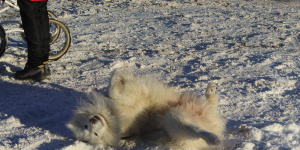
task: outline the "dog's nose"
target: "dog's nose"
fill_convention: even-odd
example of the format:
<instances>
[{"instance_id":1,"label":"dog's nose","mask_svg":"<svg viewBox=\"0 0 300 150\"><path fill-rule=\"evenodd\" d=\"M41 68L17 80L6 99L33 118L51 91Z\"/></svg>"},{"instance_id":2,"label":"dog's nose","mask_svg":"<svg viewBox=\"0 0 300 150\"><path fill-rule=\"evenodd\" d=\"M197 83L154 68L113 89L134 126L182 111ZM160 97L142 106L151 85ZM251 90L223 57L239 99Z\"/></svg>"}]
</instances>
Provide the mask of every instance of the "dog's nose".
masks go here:
<instances>
[{"instance_id":1,"label":"dog's nose","mask_svg":"<svg viewBox=\"0 0 300 150\"><path fill-rule=\"evenodd\" d=\"M97 123L97 119L95 118L91 118L89 121L90 124L92 125Z\"/></svg>"}]
</instances>

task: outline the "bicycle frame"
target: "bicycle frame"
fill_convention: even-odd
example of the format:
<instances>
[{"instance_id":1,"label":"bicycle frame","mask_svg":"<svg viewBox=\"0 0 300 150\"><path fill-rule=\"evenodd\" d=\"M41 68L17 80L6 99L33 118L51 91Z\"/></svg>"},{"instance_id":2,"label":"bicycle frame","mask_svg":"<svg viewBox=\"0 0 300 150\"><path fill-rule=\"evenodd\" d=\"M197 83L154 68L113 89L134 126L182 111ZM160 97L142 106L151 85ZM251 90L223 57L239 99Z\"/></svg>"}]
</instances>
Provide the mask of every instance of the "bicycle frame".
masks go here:
<instances>
[{"instance_id":1,"label":"bicycle frame","mask_svg":"<svg viewBox=\"0 0 300 150\"><path fill-rule=\"evenodd\" d=\"M19 32L24 32L24 29L22 28L13 28L5 31L6 33ZM19 24L20 27L21 25L22 24L18 21L3 21L5 22L1 22L0 25L5 24Z\"/></svg>"},{"instance_id":2,"label":"bicycle frame","mask_svg":"<svg viewBox=\"0 0 300 150\"><path fill-rule=\"evenodd\" d=\"M17 4L17 0L5 0L5 2L2 2L2 7L4 3L7 4L8 4L8 6L0 10L0 13L2 13L9 9L13 8L19 10L20 10ZM16 32L24 32L24 31L21 27L19 28L15 28L8 30L4 31L7 33ZM0 25L5 24L19 24L19 26L21 26L21 22L17 21L2 21L4 22L0 22Z\"/></svg>"},{"instance_id":3,"label":"bicycle frame","mask_svg":"<svg viewBox=\"0 0 300 150\"><path fill-rule=\"evenodd\" d=\"M17 1L15 0L7 0L4 2L2 2L2 7L4 4L4 3L8 4L8 6L0 10L0 14L1 13L11 8L15 8L15 9L19 10L19 7L17 5Z\"/></svg>"},{"instance_id":4,"label":"bicycle frame","mask_svg":"<svg viewBox=\"0 0 300 150\"><path fill-rule=\"evenodd\" d=\"M0 14L4 12L9 9L13 8L19 11L20 9L17 4L17 0L5 0L5 2L2 2L2 6L5 4L9 5L4 8L0 10ZM5 24L19 24L19 26L20 28L13 28L5 31L6 33L17 32L24 32L23 28L21 28L21 25L22 25L20 21L2 21L4 22L0 22L0 25ZM57 19L57 16L52 13L52 16L51 17L55 19Z\"/></svg>"}]
</instances>

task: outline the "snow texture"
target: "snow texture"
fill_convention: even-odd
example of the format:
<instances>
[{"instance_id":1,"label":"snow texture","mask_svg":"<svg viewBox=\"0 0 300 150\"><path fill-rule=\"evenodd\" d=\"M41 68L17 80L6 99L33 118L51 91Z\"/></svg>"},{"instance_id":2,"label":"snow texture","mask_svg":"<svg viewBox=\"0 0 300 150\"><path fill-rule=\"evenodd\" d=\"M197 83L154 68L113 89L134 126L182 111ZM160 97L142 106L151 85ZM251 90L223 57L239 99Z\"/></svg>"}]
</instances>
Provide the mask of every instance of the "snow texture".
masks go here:
<instances>
[{"instance_id":1,"label":"snow texture","mask_svg":"<svg viewBox=\"0 0 300 150\"><path fill-rule=\"evenodd\" d=\"M224 141L222 147L227 150L268 150L300 150L300 123L299 119L300 89L300 0L294 0L120 0L55 0L49 1L48 8L56 13L64 23L69 27L72 34L72 46L67 54L59 60L50 63L52 75L42 82L20 81L14 79L14 73L24 67L27 55L26 44L17 33L9 33L8 38L8 48L0 60L0 149L10 150L55 149L73 150L104 149L75 140L64 124L70 119L72 112L81 96L93 90L105 92L112 72L117 68L129 70L139 75L151 74L166 83L174 85L181 91L191 91L202 96L208 82L215 82L220 99L219 111L223 118L227 120L226 131L223 136ZM160 149L160 146L141 139L131 141L123 141L121 149ZM20 20L18 12L13 10L8 10L6 14L1 14L0 20Z\"/></svg>"}]
</instances>

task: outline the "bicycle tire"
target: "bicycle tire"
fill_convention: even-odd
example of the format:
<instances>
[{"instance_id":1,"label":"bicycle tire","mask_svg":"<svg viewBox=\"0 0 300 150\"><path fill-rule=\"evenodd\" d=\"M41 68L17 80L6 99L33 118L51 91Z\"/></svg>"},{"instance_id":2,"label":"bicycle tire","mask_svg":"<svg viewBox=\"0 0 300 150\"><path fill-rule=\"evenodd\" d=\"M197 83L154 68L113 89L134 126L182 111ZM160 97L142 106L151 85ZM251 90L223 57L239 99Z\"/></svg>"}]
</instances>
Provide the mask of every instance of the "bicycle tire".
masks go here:
<instances>
[{"instance_id":1,"label":"bicycle tire","mask_svg":"<svg viewBox=\"0 0 300 150\"><path fill-rule=\"evenodd\" d=\"M58 18L57 15L54 14L54 12L48 10L48 14L49 18L56 19Z\"/></svg>"},{"instance_id":2,"label":"bicycle tire","mask_svg":"<svg viewBox=\"0 0 300 150\"><path fill-rule=\"evenodd\" d=\"M67 52L70 47L71 43L71 37L70 32L67 26L62 23L62 22L55 19L49 19L50 26L50 34L52 34L51 32L53 32L52 29L52 25L54 26L54 30L59 29L56 27L59 27L60 33L56 40L51 42L50 47L49 60L54 60L54 61L59 59Z\"/></svg>"},{"instance_id":3,"label":"bicycle tire","mask_svg":"<svg viewBox=\"0 0 300 150\"><path fill-rule=\"evenodd\" d=\"M56 41L60 33L60 31L59 26L56 26L57 29L56 32L55 32L52 34L50 34L50 44L51 44ZM58 18L54 13L54 12L48 10L48 13L49 19L57 19Z\"/></svg>"},{"instance_id":4,"label":"bicycle tire","mask_svg":"<svg viewBox=\"0 0 300 150\"><path fill-rule=\"evenodd\" d=\"M4 54L7 44L7 37L4 29L0 24L0 57Z\"/></svg>"}]
</instances>

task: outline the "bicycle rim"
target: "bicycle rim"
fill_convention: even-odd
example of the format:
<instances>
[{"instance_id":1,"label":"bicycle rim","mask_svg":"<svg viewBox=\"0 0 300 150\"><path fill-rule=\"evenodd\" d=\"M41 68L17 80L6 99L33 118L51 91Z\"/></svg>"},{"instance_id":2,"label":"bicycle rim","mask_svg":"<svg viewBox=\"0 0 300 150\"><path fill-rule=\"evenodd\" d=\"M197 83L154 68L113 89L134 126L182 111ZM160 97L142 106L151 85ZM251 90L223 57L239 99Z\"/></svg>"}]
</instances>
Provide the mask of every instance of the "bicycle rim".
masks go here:
<instances>
[{"instance_id":1,"label":"bicycle rim","mask_svg":"<svg viewBox=\"0 0 300 150\"><path fill-rule=\"evenodd\" d=\"M59 21L54 19L50 19L49 21L50 25L50 34L52 35L59 30L59 34L56 39L52 39L51 45L50 46L50 50L49 59L52 60L57 60L63 56L68 50L70 46L71 42L71 38L70 33L68 27L63 24L63 23Z\"/></svg>"}]
</instances>

